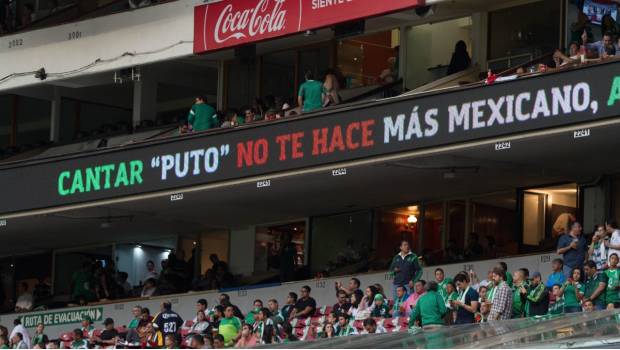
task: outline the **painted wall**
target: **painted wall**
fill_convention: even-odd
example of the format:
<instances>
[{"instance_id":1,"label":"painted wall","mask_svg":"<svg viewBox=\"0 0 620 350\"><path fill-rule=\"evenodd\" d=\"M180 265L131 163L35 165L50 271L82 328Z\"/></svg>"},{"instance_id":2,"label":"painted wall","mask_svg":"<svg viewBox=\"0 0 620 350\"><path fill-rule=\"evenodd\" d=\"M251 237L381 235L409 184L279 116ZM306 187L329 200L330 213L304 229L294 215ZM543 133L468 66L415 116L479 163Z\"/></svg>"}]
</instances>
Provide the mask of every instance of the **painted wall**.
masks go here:
<instances>
[{"instance_id":1,"label":"painted wall","mask_svg":"<svg viewBox=\"0 0 620 350\"><path fill-rule=\"evenodd\" d=\"M93 305L89 307L92 314L99 317L96 323L96 327L101 327L102 319L109 317L113 318L118 326L128 324L131 317L131 308L137 304L149 308L153 314L157 311L162 300L169 300L173 305L173 309L185 319L193 318L195 314L195 301L200 298L206 298L210 307L216 302L219 291L191 293L146 299L138 301L134 300L121 303L103 305L99 306ZM244 313L252 307L253 300L258 299L265 301L271 298L275 298L283 305L287 293L291 291L298 292L303 285L309 285L312 289L311 296L315 298L318 305L331 305L336 302L333 288L335 281L347 282L348 276L343 277L295 282L282 285L259 288L228 291L233 303L239 306ZM554 254L542 254L500 259L506 262L510 271L523 267L527 268L532 272L538 271L546 278L550 273L551 260L557 256ZM445 270L447 276L453 276L461 270L474 270L481 280L486 278L487 272L500 260L481 261L453 264L440 266ZM362 286L366 286L377 283L382 284L387 294L392 295L391 277L385 271L355 276L361 280ZM14 314L0 315L0 324L10 326L16 317L37 315L62 312L73 310L81 310L85 308L70 308L72 309L53 310L45 312L35 312L23 314ZM47 326L46 333L52 338L57 337L60 333L69 331L79 325L75 322L56 326ZM424 271L424 279L431 280L434 275L434 267L426 267ZM97 307L102 307L102 313L98 316ZM29 327L30 332L34 331Z\"/></svg>"}]
</instances>

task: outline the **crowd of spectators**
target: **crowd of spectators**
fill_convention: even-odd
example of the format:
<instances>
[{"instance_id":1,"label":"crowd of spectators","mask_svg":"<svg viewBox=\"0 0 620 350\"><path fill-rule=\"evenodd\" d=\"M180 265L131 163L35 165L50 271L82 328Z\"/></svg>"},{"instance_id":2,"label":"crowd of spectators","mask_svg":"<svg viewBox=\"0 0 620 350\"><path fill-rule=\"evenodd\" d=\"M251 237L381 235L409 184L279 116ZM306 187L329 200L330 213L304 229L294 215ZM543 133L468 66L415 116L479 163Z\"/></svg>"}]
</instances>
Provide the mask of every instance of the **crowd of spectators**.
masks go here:
<instances>
[{"instance_id":1,"label":"crowd of spectators","mask_svg":"<svg viewBox=\"0 0 620 350\"><path fill-rule=\"evenodd\" d=\"M368 334L420 330L430 330L448 325L462 325L541 316L553 317L563 314L620 308L620 277L618 249L620 249L620 232L614 220L609 220L605 225L601 225L588 244L581 233L581 225L577 222L571 223L569 231L558 239L558 253L564 257L552 260L552 272L548 277L521 267L511 272L505 262L498 262L481 281L473 271L462 271L449 278L441 268L434 269L434 281L421 280L423 270L417 255L410 250L409 242L403 241L389 268L389 272L393 277L393 294L388 296L381 284L368 285L363 289L359 279L351 278L347 283L335 282L335 303L331 305L318 305L309 286L302 286L299 293L289 292L282 306L277 299L254 301L250 310L242 310L231 302L228 294L220 294L214 306L209 309L207 299L197 300L195 314L181 316L173 310L170 301L162 301L159 312L153 316L148 308L136 305L122 326L116 327L118 322L108 317L104 322L99 330L88 316L84 317L80 328L58 335L53 340L45 334L45 326L39 323L32 336L17 318L10 336L6 327L0 327L0 348L56 348L60 347L83 348L104 348L119 347L142 348L209 348L242 347ZM148 280L155 280L160 276L151 264L147 273ZM226 263L214 259L213 270L227 270ZM94 292L105 293L104 288L98 288Z\"/></svg>"}]
</instances>

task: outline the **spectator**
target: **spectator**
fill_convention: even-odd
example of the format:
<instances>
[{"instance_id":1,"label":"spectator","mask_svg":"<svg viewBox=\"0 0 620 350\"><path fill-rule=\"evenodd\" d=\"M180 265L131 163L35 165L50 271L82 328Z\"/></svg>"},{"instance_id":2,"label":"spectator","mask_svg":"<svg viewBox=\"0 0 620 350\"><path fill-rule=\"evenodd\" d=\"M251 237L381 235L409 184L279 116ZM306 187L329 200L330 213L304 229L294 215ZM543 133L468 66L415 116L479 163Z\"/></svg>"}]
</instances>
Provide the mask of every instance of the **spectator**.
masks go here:
<instances>
[{"instance_id":1,"label":"spectator","mask_svg":"<svg viewBox=\"0 0 620 350\"><path fill-rule=\"evenodd\" d=\"M377 334L386 333L386 331L382 326L378 326L374 318L369 318L365 320L364 319L363 326L364 329L361 334Z\"/></svg>"},{"instance_id":2,"label":"spectator","mask_svg":"<svg viewBox=\"0 0 620 350\"><path fill-rule=\"evenodd\" d=\"M564 313L565 309L565 300L562 294L563 294L561 290L561 285L557 284L556 284L552 286L552 295L554 296L555 302L551 303L549 306L548 314L552 315L559 315Z\"/></svg>"},{"instance_id":3,"label":"spectator","mask_svg":"<svg viewBox=\"0 0 620 350\"><path fill-rule=\"evenodd\" d=\"M355 319L357 318L359 312L365 309L362 305L363 301L363 294L361 290L357 290L352 294L351 299L351 306L348 310L347 315Z\"/></svg>"},{"instance_id":4,"label":"spectator","mask_svg":"<svg viewBox=\"0 0 620 350\"><path fill-rule=\"evenodd\" d=\"M245 120L246 123L250 123L258 120L256 116L256 112L254 108L250 107L243 108Z\"/></svg>"},{"instance_id":5,"label":"spectator","mask_svg":"<svg viewBox=\"0 0 620 350\"><path fill-rule=\"evenodd\" d=\"M597 266L597 270L601 271L607 268L608 258L608 251L605 241L607 234L605 227L605 225L599 225L594 233L592 237L592 242L589 247L588 251L588 255L590 260L594 261Z\"/></svg>"},{"instance_id":6,"label":"spectator","mask_svg":"<svg viewBox=\"0 0 620 350\"><path fill-rule=\"evenodd\" d=\"M606 221L605 226L606 231L610 236L609 241L605 240L605 245L608 249L607 254L608 258L612 254L616 254L620 257L620 231L618 227L617 221L614 219L610 219Z\"/></svg>"},{"instance_id":7,"label":"spectator","mask_svg":"<svg viewBox=\"0 0 620 350\"><path fill-rule=\"evenodd\" d=\"M407 316L406 315L403 305L409 296L407 293L407 289L403 286L401 285L397 287L396 292L396 299L394 299L394 305L393 303L392 313L393 317Z\"/></svg>"},{"instance_id":8,"label":"spectator","mask_svg":"<svg viewBox=\"0 0 620 350\"><path fill-rule=\"evenodd\" d=\"M560 292L564 299L565 305L564 309L566 313L582 312L581 304L585 291L585 285L581 283L582 279L581 268L574 268L572 272L571 276L562 286Z\"/></svg>"},{"instance_id":9,"label":"spectator","mask_svg":"<svg viewBox=\"0 0 620 350\"><path fill-rule=\"evenodd\" d=\"M504 278L505 272L501 267L495 267L493 270L493 279L495 283L494 294L492 301L492 305L489 314L489 319L490 321L510 319L512 314L512 295L511 290Z\"/></svg>"},{"instance_id":10,"label":"spectator","mask_svg":"<svg viewBox=\"0 0 620 350\"><path fill-rule=\"evenodd\" d=\"M311 288L306 285L300 289L301 294L301 298L297 301L289 317L289 321L295 318L301 318L310 317L315 314L316 306L316 301L310 297Z\"/></svg>"},{"instance_id":11,"label":"spectator","mask_svg":"<svg viewBox=\"0 0 620 350\"><path fill-rule=\"evenodd\" d=\"M525 276L523 270L518 270L513 273L513 286L514 286L512 298L512 318L522 318L525 314L525 308L529 291L529 287Z\"/></svg>"},{"instance_id":12,"label":"spectator","mask_svg":"<svg viewBox=\"0 0 620 350\"><path fill-rule=\"evenodd\" d=\"M164 342L164 348L167 349L178 349L180 348L177 342L176 337L172 335L169 335L165 337ZM198 338L202 339L202 337L195 337ZM193 341L194 337L192 337L192 339ZM203 344L204 346L204 342L203 340Z\"/></svg>"},{"instance_id":13,"label":"spectator","mask_svg":"<svg viewBox=\"0 0 620 350\"><path fill-rule=\"evenodd\" d=\"M526 316L528 317L545 315L548 311L549 299L549 295L547 290L542 282L542 275L538 272L534 272L532 275L531 285L530 290L527 296L526 307Z\"/></svg>"},{"instance_id":14,"label":"spectator","mask_svg":"<svg viewBox=\"0 0 620 350\"><path fill-rule=\"evenodd\" d=\"M159 294L157 290L156 281L156 280L151 278L151 279L146 280L141 293L141 297L149 297L154 296Z\"/></svg>"},{"instance_id":15,"label":"spectator","mask_svg":"<svg viewBox=\"0 0 620 350\"><path fill-rule=\"evenodd\" d=\"M575 268L583 268L585 257L587 250L587 243L582 234L582 226L578 221L571 224L569 233L561 235L558 241L558 245L557 254L563 255L564 264L563 269L565 276L567 279L571 277L572 270Z\"/></svg>"},{"instance_id":16,"label":"spectator","mask_svg":"<svg viewBox=\"0 0 620 350\"><path fill-rule=\"evenodd\" d=\"M620 297L619 293L620 285L620 272L617 267L619 260L617 253L612 253L609 258L609 265L608 269L604 271L607 277L607 283L605 296L605 300L607 305L607 309L612 309L620 307Z\"/></svg>"},{"instance_id":17,"label":"spectator","mask_svg":"<svg viewBox=\"0 0 620 350\"><path fill-rule=\"evenodd\" d=\"M599 273L596 269L596 264L590 260L584 265L584 272L586 277L584 297L583 302L591 300L597 310L604 310L606 307L605 296L605 292L607 284L607 275L604 273Z\"/></svg>"},{"instance_id":18,"label":"spectator","mask_svg":"<svg viewBox=\"0 0 620 350\"><path fill-rule=\"evenodd\" d=\"M346 313L349 309L351 307L351 303L348 302L347 293L343 290L339 290L337 293L337 303L333 305L332 310L334 312L338 314L339 313Z\"/></svg>"},{"instance_id":19,"label":"spectator","mask_svg":"<svg viewBox=\"0 0 620 350\"><path fill-rule=\"evenodd\" d=\"M121 293L120 293L122 297L127 297L131 296L133 289L132 285L128 282L128 274L125 272L119 272L118 274L119 282L118 284L120 288Z\"/></svg>"},{"instance_id":20,"label":"spectator","mask_svg":"<svg viewBox=\"0 0 620 350\"><path fill-rule=\"evenodd\" d=\"M595 306L593 301L591 300L584 300L583 305L583 312L592 312L595 310Z\"/></svg>"},{"instance_id":21,"label":"spectator","mask_svg":"<svg viewBox=\"0 0 620 350\"><path fill-rule=\"evenodd\" d=\"M292 235L288 233L282 234L282 242L279 257L280 282L286 282L290 281L294 279L295 269L295 264L297 253L296 247L292 241Z\"/></svg>"},{"instance_id":22,"label":"spectator","mask_svg":"<svg viewBox=\"0 0 620 350\"><path fill-rule=\"evenodd\" d=\"M426 291L425 289L426 281L420 280L415 282L414 289L413 293L410 294L408 298L403 305L403 310L401 311L403 315L408 315L411 311L416 305L418 300L424 295Z\"/></svg>"},{"instance_id":23,"label":"spectator","mask_svg":"<svg viewBox=\"0 0 620 350\"><path fill-rule=\"evenodd\" d=\"M475 322L475 314L478 309L478 304L479 295L474 288L470 287L467 275L462 274L458 274L454 280L459 291L459 295L458 299L451 302L451 306L456 309L456 315L455 324L469 324Z\"/></svg>"},{"instance_id":24,"label":"spectator","mask_svg":"<svg viewBox=\"0 0 620 350\"><path fill-rule=\"evenodd\" d=\"M504 270L504 274L505 280L509 287L513 287L513 283L512 274L508 272L508 268L506 263L502 261L501 261L495 266ZM524 276L527 281L527 279L528 277L526 271L524 271Z\"/></svg>"},{"instance_id":25,"label":"spectator","mask_svg":"<svg viewBox=\"0 0 620 350\"><path fill-rule=\"evenodd\" d=\"M440 295L441 295L446 303L448 299L448 295L447 288L448 283L452 282L452 279L448 278L445 278L445 274L443 269L439 268L436 268L434 273L436 281L438 285L438 291Z\"/></svg>"},{"instance_id":26,"label":"spectator","mask_svg":"<svg viewBox=\"0 0 620 350\"><path fill-rule=\"evenodd\" d=\"M14 327L10 334L9 339L12 341L17 334L21 334L20 340L24 342L27 346L27 348L31 348L31 341L29 334L27 330L22 324L20 319L15 319L13 323Z\"/></svg>"},{"instance_id":27,"label":"spectator","mask_svg":"<svg viewBox=\"0 0 620 350\"><path fill-rule=\"evenodd\" d=\"M553 57L556 67L560 67L568 64L580 62L580 45L576 42L572 42L569 46L569 51L567 56L562 52L560 50L556 50L553 55Z\"/></svg>"},{"instance_id":28,"label":"spectator","mask_svg":"<svg viewBox=\"0 0 620 350\"><path fill-rule=\"evenodd\" d=\"M469 259L475 259L480 257L483 256L483 248L479 241L479 236L478 234L474 232L470 232L468 238L468 244L467 248L465 252L465 257Z\"/></svg>"},{"instance_id":29,"label":"spectator","mask_svg":"<svg viewBox=\"0 0 620 350\"><path fill-rule=\"evenodd\" d=\"M349 323L350 316L346 314L342 314L338 316L338 326L336 330L336 335L337 337L346 336L357 334L357 330Z\"/></svg>"},{"instance_id":30,"label":"spectator","mask_svg":"<svg viewBox=\"0 0 620 350\"><path fill-rule=\"evenodd\" d=\"M323 104L323 85L319 82L314 79L314 73L310 70L306 70L304 75L305 81L300 87L298 97L298 103L301 108L303 113L307 113L321 108Z\"/></svg>"},{"instance_id":31,"label":"spectator","mask_svg":"<svg viewBox=\"0 0 620 350\"><path fill-rule=\"evenodd\" d=\"M272 335L274 331L274 323L271 318L271 314L268 308L261 308L258 313L256 319L253 330L257 337L257 341L263 344L269 344Z\"/></svg>"},{"instance_id":32,"label":"spectator","mask_svg":"<svg viewBox=\"0 0 620 350\"><path fill-rule=\"evenodd\" d=\"M149 260L146 265L147 271L145 275L143 280L146 281L150 279L158 280L159 278L159 273L156 271L154 262L151 260Z\"/></svg>"},{"instance_id":33,"label":"spectator","mask_svg":"<svg viewBox=\"0 0 620 350\"><path fill-rule=\"evenodd\" d=\"M202 298L196 301L196 310L197 312L201 312L201 311L206 314L207 312L208 303L206 299ZM193 320L194 323L198 322L199 317L198 313L195 318Z\"/></svg>"},{"instance_id":34,"label":"spectator","mask_svg":"<svg viewBox=\"0 0 620 350\"><path fill-rule=\"evenodd\" d=\"M375 297L378 293L378 289L374 286L370 286L365 289L365 294L360 304L360 308L361 310L365 310L367 309L370 313L374 308L374 301Z\"/></svg>"},{"instance_id":35,"label":"spectator","mask_svg":"<svg viewBox=\"0 0 620 350\"><path fill-rule=\"evenodd\" d=\"M252 325L253 325L259 312L262 307L263 309L263 305L262 300L258 299L253 301L253 309L249 312L247 314L245 319L245 323Z\"/></svg>"},{"instance_id":36,"label":"spectator","mask_svg":"<svg viewBox=\"0 0 620 350\"><path fill-rule=\"evenodd\" d=\"M469 68L471 64L471 59L467 50L467 45L463 40L459 40L456 44L450 63L448 68L447 75L451 75L465 70Z\"/></svg>"},{"instance_id":37,"label":"spectator","mask_svg":"<svg viewBox=\"0 0 620 350\"><path fill-rule=\"evenodd\" d=\"M236 342L235 346L236 348L240 348L253 347L257 345L257 340L252 331L252 327L248 324L244 324L241 329L240 337L238 341Z\"/></svg>"},{"instance_id":38,"label":"spectator","mask_svg":"<svg viewBox=\"0 0 620 350\"><path fill-rule=\"evenodd\" d=\"M361 283L359 279L355 278L351 278L348 283L348 287L344 287L341 282L337 281L338 282L335 282L336 291L337 293L341 290L345 292L349 297L352 295L355 290L360 290L361 292L360 287Z\"/></svg>"},{"instance_id":39,"label":"spectator","mask_svg":"<svg viewBox=\"0 0 620 350\"><path fill-rule=\"evenodd\" d=\"M19 283L18 297L15 306L15 312L22 312L31 311L33 307L34 302L34 298L32 294L28 290L29 288L28 283L24 282Z\"/></svg>"},{"instance_id":40,"label":"spectator","mask_svg":"<svg viewBox=\"0 0 620 350\"><path fill-rule=\"evenodd\" d=\"M141 319L142 311L142 307L139 305L137 305L132 308L132 312L133 318L129 323L127 327L129 329L137 329Z\"/></svg>"},{"instance_id":41,"label":"spectator","mask_svg":"<svg viewBox=\"0 0 620 350\"><path fill-rule=\"evenodd\" d=\"M80 328L83 333L87 335L88 338L92 337L92 336L94 332L95 328L92 324L93 322L91 317L85 314L82 318L81 325L82 327Z\"/></svg>"},{"instance_id":42,"label":"spectator","mask_svg":"<svg viewBox=\"0 0 620 350\"><path fill-rule=\"evenodd\" d=\"M188 120L189 125L190 129L196 132L204 131L210 129L214 128L218 126L217 114L214 108L207 104L207 97L196 97L195 102L191 109L189 113Z\"/></svg>"},{"instance_id":43,"label":"spectator","mask_svg":"<svg viewBox=\"0 0 620 350\"><path fill-rule=\"evenodd\" d=\"M431 281L426 284L426 293L419 299L410 316L409 325L410 327L415 324L423 328L430 328L444 325L444 317L447 311L444 300L438 292L438 283Z\"/></svg>"},{"instance_id":44,"label":"spectator","mask_svg":"<svg viewBox=\"0 0 620 350\"><path fill-rule=\"evenodd\" d=\"M0 349L8 349L10 348L10 344L8 339L7 336L8 335L0 335Z\"/></svg>"},{"instance_id":45,"label":"spectator","mask_svg":"<svg viewBox=\"0 0 620 350\"><path fill-rule=\"evenodd\" d=\"M297 302L298 297L296 293L292 292L290 292L287 297L287 301L285 305L283 307L281 311L281 313L285 320L289 319L291 314L294 307Z\"/></svg>"},{"instance_id":46,"label":"spectator","mask_svg":"<svg viewBox=\"0 0 620 350\"><path fill-rule=\"evenodd\" d=\"M398 79L397 57L389 57L387 61L387 68L383 70L379 76L380 84L385 85L390 84L394 82Z\"/></svg>"},{"instance_id":47,"label":"spectator","mask_svg":"<svg viewBox=\"0 0 620 350\"><path fill-rule=\"evenodd\" d=\"M99 336L93 336L91 340L101 347L106 348L115 348L119 338L119 334L117 330L116 330L114 326L114 322L112 318L106 318L103 323L105 328Z\"/></svg>"},{"instance_id":48,"label":"spectator","mask_svg":"<svg viewBox=\"0 0 620 350\"><path fill-rule=\"evenodd\" d=\"M563 260L559 258L555 258L552 262L551 266L552 272L549 276L545 286L550 289L556 284L561 286L566 280L566 278L563 272Z\"/></svg>"},{"instance_id":49,"label":"spectator","mask_svg":"<svg viewBox=\"0 0 620 350\"><path fill-rule=\"evenodd\" d=\"M154 317L153 324L156 325L157 330L162 332L162 334L164 337L169 334L172 334L179 339L179 333L184 321L177 313L172 310L172 306L170 301L163 301L161 304L161 312Z\"/></svg>"},{"instance_id":50,"label":"spectator","mask_svg":"<svg viewBox=\"0 0 620 350\"><path fill-rule=\"evenodd\" d=\"M217 349L221 349L225 347L225 338L220 334L218 334L213 337L213 348Z\"/></svg>"},{"instance_id":51,"label":"spectator","mask_svg":"<svg viewBox=\"0 0 620 350\"><path fill-rule=\"evenodd\" d=\"M592 43L588 43L588 36L585 30L582 34L581 38L584 45L588 50L594 50L598 53L598 57L602 58L615 55L616 51L613 40L613 34L609 32L604 33L602 40Z\"/></svg>"},{"instance_id":52,"label":"spectator","mask_svg":"<svg viewBox=\"0 0 620 350\"><path fill-rule=\"evenodd\" d=\"M204 311L197 311L197 315L193 322L193 323L189 330L189 333L198 334L202 335L208 333L208 330L210 326L210 324L207 319L207 317Z\"/></svg>"},{"instance_id":53,"label":"spectator","mask_svg":"<svg viewBox=\"0 0 620 350\"><path fill-rule=\"evenodd\" d=\"M37 283L34 288L33 293L34 300L38 303L42 301L51 297L51 285L50 285L45 277L39 277Z\"/></svg>"},{"instance_id":54,"label":"spectator","mask_svg":"<svg viewBox=\"0 0 620 350\"><path fill-rule=\"evenodd\" d=\"M284 323L282 329L284 333L284 338L282 339L282 343L287 343L299 341L299 340L293 333L293 328L290 323Z\"/></svg>"},{"instance_id":55,"label":"spectator","mask_svg":"<svg viewBox=\"0 0 620 350\"><path fill-rule=\"evenodd\" d=\"M89 347L88 341L84 338L82 330L76 328L73 332L73 340L71 344L71 349L88 349Z\"/></svg>"},{"instance_id":56,"label":"spectator","mask_svg":"<svg viewBox=\"0 0 620 350\"><path fill-rule=\"evenodd\" d=\"M34 347L38 345L42 349L46 348L46 345L49 341L48 337L44 333L44 331L45 327L43 323L38 323L35 329L35 333L32 338L31 341L31 345Z\"/></svg>"},{"instance_id":57,"label":"spectator","mask_svg":"<svg viewBox=\"0 0 620 350\"><path fill-rule=\"evenodd\" d=\"M375 295L374 300L374 307L372 311L371 312L371 317L380 318L389 318L391 317L389 307L384 299L383 295L379 293Z\"/></svg>"},{"instance_id":58,"label":"spectator","mask_svg":"<svg viewBox=\"0 0 620 350\"><path fill-rule=\"evenodd\" d=\"M338 79L334 71L330 70L325 74L325 79L323 85L323 90L325 94L324 97L324 106L336 105L340 103L341 99L339 92L340 86Z\"/></svg>"},{"instance_id":59,"label":"spectator","mask_svg":"<svg viewBox=\"0 0 620 350\"><path fill-rule=\"evenodd\" d=\"M284 322L286 319L280 310L278 301L275 299L270 299L268 302L268 309L271 315L271 319L275 325L278 325Z\"/></svg>"},{"instance_id":60,"label":"spectator","mask_svg":"<svg viewBox=\"0 0 620 350\"><path fill-rule=\"evenodd\" d=\"M163 346L164 340L163 342L164 337L160 329L156 329L157 325L153 323L148 323L145 327L145 342L143 347L150 348L160 348ZM171 336L176 338L176 334L168 334Z\"/></svg>"},{"instance_id":61,"label":"spectator","mask_svg":"<svg viewBox=\"0 0 620 350\"><path fill-rule=\"evenodd\" d=\"M87 302L96 301L96 295L93 291L95 287L95 280L91 270L92 265L88 262L83 262L81 269L75 272L72 276L70 287L72 292L72 299L77 302L82 296Z\"/></svg>"},{"instance_id":62,"label":"spectator","mask_svg":"<svg viewBox=\"0 0 620 350\"><path fill-rule=\"evenodd\" d=\"M393 285L394 294L393 299L396 299L396 295L395 291L397 286L401 285L405 286L409 286L408 292L411 293L412 285L418 280L419 280L422 274L422 269L419 263L418 258L410 249L409 242L405 240L403 240L400 245L400 252L393 258L389 268L389 271L394 274Z\"/></svg>"},{"instance_id":63,"label":"spectator","mask_svg":"<svg viewBox=\"0 0 620 350\"><path fill-rule=\"evenodd\" d=\"M232 305L230 305L225 308L224 313L224 318L220 322L218 328L218 333L224 337L224 345L228 347L233 345L237 338L241 329L242 323L241 319L234 315L234 309Z\"/></svg>"},{"instance_id":64,"label":"spectator","mask_svg":"<svg viewBox=\"0 0 620 350\"><path fill-rule=\"evenodd\" d=\"M323 332L322 330L321 338L325 338L329 339L337 337L334 326L332 323L326 323L323 327Z\"/></svg>"}]
</instances>

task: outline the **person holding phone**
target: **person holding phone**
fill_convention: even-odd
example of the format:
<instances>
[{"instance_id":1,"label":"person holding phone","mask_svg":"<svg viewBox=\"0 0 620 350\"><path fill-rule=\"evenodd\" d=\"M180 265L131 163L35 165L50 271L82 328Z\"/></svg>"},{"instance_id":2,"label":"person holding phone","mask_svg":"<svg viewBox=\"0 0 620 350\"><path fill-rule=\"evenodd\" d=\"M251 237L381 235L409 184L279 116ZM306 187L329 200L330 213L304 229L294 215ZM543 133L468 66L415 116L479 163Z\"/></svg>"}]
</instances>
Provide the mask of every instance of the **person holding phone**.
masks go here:
<instances>
[{"instance_id":1,"label":"person holding phone","mask_svg":"<svg viewBox=\"0 0 620 350\"><path fill-rule=\"evenodd\" d=\"M412 294L413 284L421 278L422 274L422 268L419 263L417 255L411 251L409 241L403 240L400 245L400 251L392 260L389 270L393 275L393 299L397 299L396 291L397 287L401 285L408 287L408 292Z\"/></svg>"}]
</instances>

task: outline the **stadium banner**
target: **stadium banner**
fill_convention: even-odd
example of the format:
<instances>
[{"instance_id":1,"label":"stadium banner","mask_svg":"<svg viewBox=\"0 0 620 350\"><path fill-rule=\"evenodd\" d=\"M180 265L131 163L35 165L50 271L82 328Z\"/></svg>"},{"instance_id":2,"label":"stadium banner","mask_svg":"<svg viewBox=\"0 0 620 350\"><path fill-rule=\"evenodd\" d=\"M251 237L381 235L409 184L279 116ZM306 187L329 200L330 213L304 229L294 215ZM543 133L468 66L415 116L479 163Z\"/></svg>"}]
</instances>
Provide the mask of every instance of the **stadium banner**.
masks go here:
<instances>
[{"instance_id":1,"label":"stadium banner","mask_svg":"<svg viewBox=\"0 0 620 350\"><path fill-rule=\"evenodd\" d=\"M425 0L392 0L386 1L366 0L236 0L234 1L223 1L197 6L194 10L194 53L200 53L247 44L329 26L341 23L398 11L423 5Z\"/></svg>"},{"instance_id":2,"label":"stadium banner","mask_svg":"<svg viewBox=\"0 0 620 350\"><path fill-rule=\"evenodd\" d=\"M19 317L23 326L27 328L33 328L42 323L45 326L51 326L80 323L86 315L94 322L101 321L103 320L103 307L94 308L71 310L66 310L54 312L25 314Z\"/></svg>"},{"instance_id":3,"label":"stadium banner","mask_svg":"<svg viewBox=\"0 0 620 350\"><path fill-rule=\"evenodd\" d=\"M414 96L407 96L360 104L272 122L255 123L233 129L218 129L213 131L51 159L24 162L0 167L0 188L3 194L0 204L0 214L68 205L141 194L175 190L256 176L266 178L271 174L441 146L587 122L620 115L620 63L613 62L580 69L516 80Z\"/></svg>"}]
</instances>

